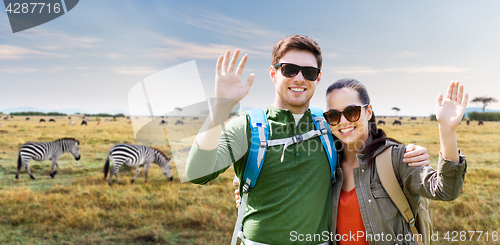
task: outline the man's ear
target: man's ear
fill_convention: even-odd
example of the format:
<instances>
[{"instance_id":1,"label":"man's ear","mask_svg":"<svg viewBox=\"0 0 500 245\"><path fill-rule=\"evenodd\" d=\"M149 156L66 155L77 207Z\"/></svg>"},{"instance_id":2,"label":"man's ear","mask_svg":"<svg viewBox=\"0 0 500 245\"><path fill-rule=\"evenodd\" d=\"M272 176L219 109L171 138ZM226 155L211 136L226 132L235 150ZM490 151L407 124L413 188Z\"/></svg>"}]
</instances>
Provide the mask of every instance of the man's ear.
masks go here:
<instances>
[{"instance_id":1,"label":"man's ear","mask_svg":"<svg viewBox=\"0 0 500 245\"><path fill-rule=\"evenodd\" d=\"M316 81L316 84L320 84L319 83L321 79L322 72L320 72Z\"/></svg>"},{"instance_id":2,"label":"man's ear","mask_svg":"<svg viewBox=\"0 0 500 245\"><path fill-rule=\"evenodd\" d=\"M276 67L275 69L273 66L270 66L270 68L269 73L272 80L276 85L277 83L276 79L277 73Z\"/></svg>"}]
</instances>

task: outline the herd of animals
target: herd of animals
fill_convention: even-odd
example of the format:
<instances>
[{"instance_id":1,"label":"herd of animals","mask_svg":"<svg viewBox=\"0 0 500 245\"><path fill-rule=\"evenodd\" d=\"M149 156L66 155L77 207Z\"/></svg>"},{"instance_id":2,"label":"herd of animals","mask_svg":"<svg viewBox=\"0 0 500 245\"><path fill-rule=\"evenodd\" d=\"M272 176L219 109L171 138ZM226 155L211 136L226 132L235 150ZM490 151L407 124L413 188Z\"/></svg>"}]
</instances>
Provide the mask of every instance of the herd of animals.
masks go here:
<instances>
[{"instance_id":1,"label":"herd of animals","mask_svg":"<svg viewBox=\"0 0 500 245\"><path fill-rule=\"evenodd\" d=\"M131 181L132 184L138 176L142 167L145 169L145 182L147 182L149 166L153 163L157 164L161 169L163 174L171 181L174 180L170 163L171 158L159 149L142 145L124 144L115 144L109 151L104 167L104 179L110 173L108 183L112 186L112 178L116 175L117 182L120 184L118 173L118 169L123 165L136 168L136 175ZM59 168L58 159L65 153L71 153L74 157L76 161L80 160L80 141L74 138L63 138L50 142L26 142L19 148L17 166L17 171L14 178L18 179L21 169L24 167L31 179L35 179L30 169L30 160L41 161L49 160L53 163L51 165L50 176L54 178ZM87 121L84 117L82 121L82 125L86 125ZM110 161L114 163L110 171ZM50 119L49 122L55 122L55 119ZM45 119L40 119L40 122L45 122ZM28 116L25 121L31 120ZM75 122L70 121L70 126ZM6 124L0 124L2 128ZM6 121L8 118L4 118Z\"/></svg>"},{"instance_id":2,"label":"herd of animals","mask_svg":"<svg viewBox=\"0 0 500 245\"><path fill-rule=\"evenodd\" d=\"M114 163L113 164L108 182L112 186L112 177L116 176L117 182L120 183L118 173L118 169L123 165L136 168L136 176L130 181L133 183L140 173L140 169L144 166L145 170L145 180L147 183L148 171L152 162L161 167L163 173L170 181L174 180L170 163L171 159L159 149L142 145L124 144L115 144L109 151L104 167L104 178L106 178L109 172L110 160ZM74 138L63 138L50 142L28 142L23 144L20 148L18 153L17 170L15 177L17 180L23 165L31 179L35 179L30 170L30 160L40 161L51 160L52 164L51 167L50 176L54 178L59 168L58 160L61 155L68 152L72 154L76 161L80 160L80 152L79 148L80 142Z\"/></svg>"},{"instance_id":3,"label":"herd of animals","mask_svg":"<svg viewBox=\"0 0 500 245\"><path fill-rule=\"evenodd\" d=\"M104 167L104 179L110 173L108 183L112 186L112 178L116 175L117 182L120 183L118 173L118 169L123 165L136 168L136 173L134 177L131 181L132 184L138 176L142 167L144 166L145 172L145 180L147 183L148 171L152 162L161 167L163 174L172 182L173 176L170 163L171 159L159 149L142 145L122 144L117 144L110 148ZM53 179L59 168L58 160L61 155L68 152L72 154L77 162L80 158L79 141L74 138L62 138L51 142L28 142L23 144L20 148L18 153L17 170L15 177L17 180L22 167L25 167L27 173L31 179L35 179L30 170L30 160L40 161L52 160L50 175ZM394 120L393 125L402 125L401 120ZM184 125L183 120L177 120L175 125ZM87 125L88 119L83 118L81 125ZM385 125L385 121L378 119L378 125ZM163 118L159 125L168 124ZM113 167L110 172L110 162L113 161ZM48 122L55 122L55 119L51 118ZM479 121L477 125L483 125L483 121ZM411 117L410 120L416 120L416 117ZM38 122L46 122L43 118ZM74 121L71 121L69 125L74 125ZM4 117L5 121L10 117ZM26 121L31 120L27 116ZM467 126L471 122L467 120ZM0 127L2 127L6 124L2 123ZM0 133L4 133L4 130L0 130ZM196 120L199 118L192 118Z\"/></svg>"}]
</instances>

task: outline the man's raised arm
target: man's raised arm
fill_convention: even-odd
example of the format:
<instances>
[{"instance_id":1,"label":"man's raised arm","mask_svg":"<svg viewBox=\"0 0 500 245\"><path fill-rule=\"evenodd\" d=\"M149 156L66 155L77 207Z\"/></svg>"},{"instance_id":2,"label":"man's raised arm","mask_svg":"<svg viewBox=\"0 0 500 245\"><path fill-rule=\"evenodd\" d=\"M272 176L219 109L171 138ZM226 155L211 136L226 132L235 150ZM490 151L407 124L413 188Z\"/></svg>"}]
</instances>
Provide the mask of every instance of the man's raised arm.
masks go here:
<instances>
[{"instance_id":1,"label":"man's raised arm","mask_svg":"<svg viewBox=\"0 0 500 245\"><path fill-rule=\"evenodd\" d=\"M240 51L236 50L230 61L230 51L228 50L225 55L218 58L216 67L215 88L215 99L210 106L210 114L205 121L195 140L197 148L204 151L211 151L216 149L219 145L219 138L222 131L222 127L236 104L247 95L254 79L255 74L250 74L245 84L242 87L241 78L248 56L247 54L243 57L235 71L236 64ZM186 167L186 174L189 180L210 174L213 172L215 165L215 155L205 161L200 161L192 160L198 156L193 156L191 151Z\"/></svg>"}]
</instances>

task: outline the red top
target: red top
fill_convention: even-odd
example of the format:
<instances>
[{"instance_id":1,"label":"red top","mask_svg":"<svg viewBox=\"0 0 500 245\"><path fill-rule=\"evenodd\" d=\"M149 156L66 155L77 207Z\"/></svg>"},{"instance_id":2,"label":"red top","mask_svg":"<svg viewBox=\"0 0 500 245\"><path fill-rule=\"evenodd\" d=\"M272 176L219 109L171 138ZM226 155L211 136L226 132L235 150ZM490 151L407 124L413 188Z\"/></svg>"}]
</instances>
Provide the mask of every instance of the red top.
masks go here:
<instances>
[{"instance_id":1,"label":"red top","mask_svg":"<svg viewBox=\"0 0 500 245\"><path fill-rule=\"evenodd\" d=\"M340 195L337 216L337 234L336 239L339 240L338 244L360 244L367 245L370 243L366 239L366 231L364 226L356 193L355 188L348 192L342 189Z\"/></svg>"}]
</instances>

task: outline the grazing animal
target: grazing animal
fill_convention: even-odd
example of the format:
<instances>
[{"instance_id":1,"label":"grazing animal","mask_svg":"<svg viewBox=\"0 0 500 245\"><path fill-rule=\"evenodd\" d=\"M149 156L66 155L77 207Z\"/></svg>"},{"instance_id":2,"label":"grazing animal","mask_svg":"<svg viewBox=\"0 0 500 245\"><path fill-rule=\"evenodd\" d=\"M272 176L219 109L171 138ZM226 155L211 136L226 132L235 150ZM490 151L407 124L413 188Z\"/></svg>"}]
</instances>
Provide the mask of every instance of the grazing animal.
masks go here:
<instances>
[{"instance_id":1,"label":"grazing animal","mask_svg":"<svg viewBox=\"0 0 500 245\"><path fill-rule=\"evenodd\" d=\"M467 120L467 124L469 127L470 122L471 121Z\"/></svg>"},{"instance_id":2,"label":"grazing animal","mask_svg":"<svg viewBox=\"0 0 500 245\"><path fill-rule=\"evenodd\" d=\"M36 161L42 161L50 159L52 162L50 175L53 179L57 172L59 165L57 162L58 158L63 154L67 152L71 153L77 161L80 159L79 145L79 141L73 138L63 138L52 142L28 142L22 145L19 150L18 159L17 172L14 178L18 179L19 173L22 167L25 166L27 172L31 179L35 179L30 170L29 165L30 160L32 159Z\"/></svg>"},{"instance_id":3,"label":"grazing animal","mask_svg":"<svg viewBox=\"0 0 500 245\"><path fill-rule=\"evenodd\" d=\"M392 125L402 125L401 121L397 120L395 120Z\"/></svg>"},{"instance_id":4,"label":"grazing animal","mask_svg":"<svg viewBox=\"0 0 500 245\"><path fill-rule=\"evenodd\" d=\"M81 125L83 125L87 126L87 121L83 120L82 121Z\"/></svg>"},{"instance_id":5,"label":"grazing animal","mask_svg":"<svg viewBox=\"0 0 500 245\"><path fill-rule=\"evenodd\" d=\"M478 124L479 125L484 125L483 121L479 121Z\"/></svg>"},{"instance_id":6,"label":"grazing animal","mask_svg":"<svg viewBox=\"0 0 500 245\"><path fill-rule=\"evenodd\" d=\"M48 121L50 122L54 122L55 123L56 122L55 119L52 118Z\"/></svg>"},{"instance_id":7,"label":"grazing animal","mask_svg":"<svg viewBox=\"0 0 500 245\"><path fill-rule=\"evenodd\" d=\"M70 117L68 117L68 119L73 119Z\"/></svg>"},{"instance_id":8,"label":"grazing animal","mask_svg":"<svg viewBox=\"0 0 500 245\"><path fill-rule=\"evenodd\" d=\"M410 120L416 120L418 118L414 117L411 117Z\"/></svg>"},{"instance_id":9,"label":"grazing animal","mask_svg":"<svg viewBox=\"0 0 500 245\"><path fill-rule=\"evenodd\" d=\"M102 121L98 121L97 125L100 125L100 122Z\"/></svg>"},{"instance_id":10,"label":"grazing animal","mask_svg":"<svg viewBox=\"0 0 500 245\"><path fill-rule=\"evenodd\" d=\"M8 133L8 131L6 130L0 130L0 133Z\"/></svg>"},{"instance_id":11,"label":"grazing animal","mask_svg":"<svg viewBox=\"0 0 500 245\"><path fill-rule=\"evenodd\" d=\"M73 126L75 123L76 122L72 121L69 123L69 126Z\"/></svg>"},{"instance_id":12,"label":"grazing animal","mask_svg":"<svg viewBox=\"0 0 500 245\"><path fill-rule=\"evenodd\" d=\"M104 178L105 180L109 172L110 158L113 164L108 183L112 186L112 181L113 175L116 175L117 182L120 184L118 174L118 170L122 164L129 167L136 167L136 172L135 176L131 181L132 184L138 176L143 165L145 169L145 182L147 182L148 172L151 163L155 163L160 166L164 175L171 181L173 180L173 176L170 163L169 163L171 159L158 149L141 145L121 144L115 144L109 151L104 167Z\"/></svg>"},{"instance_id":13,"label":"grazing animal","mask_svg":"<svg viewBox=\"0 0 500 245\"><path fill-rule=\"evenodd\" d=\"M10 116L10 118L14 118L14 116Z\"/></svg>"},{"instance_id":14,"label":"grazing animal","mask_svg":"<svg viewBox=\"0 0 500 245\"><path fill-rule=\"evenodd\" d=\"M385 121L381 120L380 119L377 123L377 125L385 125Z\"/></svg>"},{"instance_id":15,"label":"grazing animal","mask_svg":"<svg viewBox=\"0 0 500 245\"><path fill-rule=\"evenodd\" d=\"M193 117L193 120L198 120L200 118L196 117Z\"/></svg>"},{"instance_id":16,"label":"grazing animal","mask_svg":"<svg viewBox=\"0 0 500 245\"><path fill-rule=\"evenodd\" d=\"M27 121L30 121L30 118L28 117L27 116L25 120Z\"/></svg>"},{"instance_id":17,"label":"grazing animal","mask_svg":"<svg viewBox=\"0 0 500 245\"><path fill-rule=\"evenodd\" d=\"M184 125L184 122L180 120L177 120L175 124L175 125L179 125L180 123L180 125Z\"/></svg>"},{"instance_id":18,"label":"grazing animal","mask_svg":"<svg viewBox=\"0 0 500 245\"><path fill-rule=\"evenodd\" d=\"M130 120L128 124L131 124L132 122L132 120Z\"/></svg>"},{"instance_id":19,"label":"grazing animal","mask_svg":"<svg viewBox=\"0 0 500 245\"><path fill-rule=\"evenodd\" d=\"M165 124L166 126L168 124L167 121L163 120L162 120L159 125Z\"/></svg>"},{"instance_id":20,"label":"grazing animal","mask_svg":"<svg viewBox=\"0 0 500 245\"><path fill-rule=\"evenodd\" d=\"M401 117L398 119L402 120L404 118Z\"/></svg>"},{"instance_id":21,"label":"grazing animal","mask_svg":"<svg viewBox=\"0 0 500 245\"><path fill-rule=\"evenodd\" d=\"M8 120L8 116L3 118L5 119L3 120Z\"/></svg>"},{"instance_id":22,"label":"grazing animal","mask_svg":"<svg viewBox=\"0 0 500 245\"><path fill-rule=\"evenodd\" d=\"M42 118L42 120L41 118L39 122L41 123L42 122L46 122L45 119Z\"/></svg>"}]
</instances>

